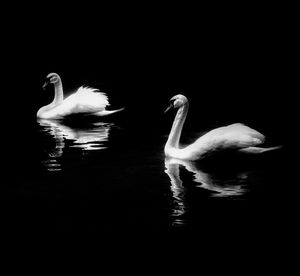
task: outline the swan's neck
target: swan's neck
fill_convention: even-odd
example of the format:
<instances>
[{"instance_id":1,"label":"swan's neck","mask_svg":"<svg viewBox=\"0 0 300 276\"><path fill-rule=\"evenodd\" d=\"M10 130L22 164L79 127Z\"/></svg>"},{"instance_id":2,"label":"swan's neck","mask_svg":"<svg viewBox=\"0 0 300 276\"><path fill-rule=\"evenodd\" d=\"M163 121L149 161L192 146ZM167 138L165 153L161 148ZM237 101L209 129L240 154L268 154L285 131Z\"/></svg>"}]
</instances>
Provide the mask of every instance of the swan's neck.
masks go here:
<instances>
[{"instance_id":1,"label":"swan's neck","mask_svg":"<svg viewBox=\"0 0 300 276\"><path fill-rule=\"evenodd\" d=\"M60 81L54 84L55 91L55 95L53 101L49 104L40 108L37 113L37 116L41 118L43 118L44 117L46 112L51 110L55 107L63 102L63 89L62 82Z\"/></svg>"},{"instance_id":2,"label":"swan's neck","mask_svg":"<svg viewBox=\"0 0 300 276\"><path fill-rule=\"evenodd\" d=\"M166 147L169 147L178 149L179 147L179 142L182 130L188 111L189 106L188 101L187 103L178 109L177 113L172 126L171 131L169 135L168 140L166 144Z\"/></svg>"},{"instance_id":3,"label":"swan's neck","mask_svg":"<svg viewBox=\"0 0 300 276\"><path fill-rule=\"evenodd\" d=\"M63 102L63 89L62 82L60 81L54 84L55 92L54 100L53 100L52 104L56 106L57 105Z\"/></svg>"}]
</instances>

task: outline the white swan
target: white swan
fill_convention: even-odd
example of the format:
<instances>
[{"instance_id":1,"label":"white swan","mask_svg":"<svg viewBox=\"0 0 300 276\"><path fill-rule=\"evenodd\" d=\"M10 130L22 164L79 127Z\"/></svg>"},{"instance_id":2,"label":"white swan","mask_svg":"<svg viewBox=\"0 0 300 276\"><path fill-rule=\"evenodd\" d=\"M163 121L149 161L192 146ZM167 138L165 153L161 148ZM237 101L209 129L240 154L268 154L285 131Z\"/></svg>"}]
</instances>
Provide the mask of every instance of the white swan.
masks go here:
<instances>
[{"instance_id":1,"label":"white swan","mask_svg":"<svg viewBox=\"0 0 300 276\"><path fill-rule=\"evenodd\" d=\"M182 129L188 112L189 103L187 98L182 95L177 95L171 98L169 107L167 108L165 112L172 108L178 108L178 110L175 118L166 144L164 150L166 156L186 160L200 160L217 152L227 150L235 150L240 152L256 154L280 148L281 146L276 147L262 148L256 146L263 143L265 138L264 135L253 129L241 123L237 123L222 127L217 128L212 130L199 138L193 143L183 148L178 147Z\"/></svg>"},{"instance_id":2,"label":"white swan","mask_svg":"<svg viewBox=\"0 0 300 276\"><path fill-rule=\"evenodd\" d=\"M106 108L109 104L107 96L103 92L99 92L97 89L86 87L81 87L73 94L64 99L63 92L63 88L61 79L59 75L55 73L51 73L47 75L45 83L43 86L44 89L50 83L54 84L55 92L54 100L49 104L40 108L37 113L37 117L43 119L61 119L68 116L76 114L84 115L101 116L106 116L123 110L123 108L116 110L106 110Z\"/></svg>"}]
</instances>

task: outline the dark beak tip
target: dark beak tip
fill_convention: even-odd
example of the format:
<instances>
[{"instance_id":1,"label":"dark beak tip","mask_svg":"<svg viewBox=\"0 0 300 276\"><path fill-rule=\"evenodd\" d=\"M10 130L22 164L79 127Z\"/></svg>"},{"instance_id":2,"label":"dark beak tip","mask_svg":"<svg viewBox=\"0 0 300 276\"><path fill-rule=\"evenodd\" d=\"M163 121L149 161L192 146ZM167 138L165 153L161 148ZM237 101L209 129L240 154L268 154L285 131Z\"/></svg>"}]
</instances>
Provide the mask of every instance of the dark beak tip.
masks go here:
<instances>
[{"instance_id":1,"label":"dark beak tip","mask_svg":"<svg viewBox=\"0 0 300 276\"><path fill-rule=\"evenodd\" d=\"M172 105L170 105L165 109L164 114L168 112L172 107Z\"/></svg>"},{"instance_id":2,"label":"dark beak tip","mask_svg":"<svg viewBox=\"0 0 300 276\"><path fill-rule=\"evenodd\" d=\"M45 90L46 90L47 87L49 83L47 82L46 82L42 85L42 89Z\"/></svg>"}]
</instances>

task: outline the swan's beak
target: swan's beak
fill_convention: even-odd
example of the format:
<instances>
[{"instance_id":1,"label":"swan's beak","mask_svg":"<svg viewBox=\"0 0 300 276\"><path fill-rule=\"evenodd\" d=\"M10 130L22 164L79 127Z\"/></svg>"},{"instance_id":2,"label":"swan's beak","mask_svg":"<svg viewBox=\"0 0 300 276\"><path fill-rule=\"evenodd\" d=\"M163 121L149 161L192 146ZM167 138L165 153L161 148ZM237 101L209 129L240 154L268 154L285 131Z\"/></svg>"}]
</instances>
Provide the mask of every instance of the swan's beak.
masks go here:
<instances>
[{"instance_id":1,"label":"swan's beak","mask_svg":"<svg viewBox=\"0 0 300 276\"><path fill-rule=\"evenodd\" d=\"M44 91L49 84L49 81L47 80L46 80L42 87L43 89Z\"/></svg>"},{"instance_id":2,"label":"swan's beak","mask_svg":"<svg viewBox=\"0 0 300 276\"><path fill-rule=\"evenodd\" d=\"M173 108L173 103L170 103L169 105L164 112L165 113L169 111L169 110Z\"/></svg>"}]
</instances>

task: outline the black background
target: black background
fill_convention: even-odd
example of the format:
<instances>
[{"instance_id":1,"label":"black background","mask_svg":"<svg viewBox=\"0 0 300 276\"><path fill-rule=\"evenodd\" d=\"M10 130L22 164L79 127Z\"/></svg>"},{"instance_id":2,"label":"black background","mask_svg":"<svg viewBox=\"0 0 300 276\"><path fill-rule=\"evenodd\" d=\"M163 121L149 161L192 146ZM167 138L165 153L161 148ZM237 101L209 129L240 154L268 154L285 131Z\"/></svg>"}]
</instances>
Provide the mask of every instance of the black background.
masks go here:
<instances>
[{"instance_id":1,"label":"black background","mask_svg":"<svg viewBox=\"0 0 300 276\"><path fill-rule=\"evenodd\" d=\"M35 7L28 13L20 7L16 10L12 8L12 16L4 25L2 64L5 94L9 99L11 106L6 100L2 102L7 119L3 123L9 141L10 147L6 147L10 168L35 155L35 143L39 143L35 136L36 112L40 106L50 101L52 95L43 93L41 87L45 77L50 72L55 72L61 75L65 90L70 92L80 85L93 86L107 92L113 109L125 106L126 110L122 118L128 126L146 134L149 129L157 129L167 134L172 120L163 118L163 112L170 98L179 93L186 95L190 101L190 111L184 129L203 130L229 123L242 122L266 134L268 144L282 144L292 150L296 140L297 104L296 97L297 85L296 34L293 14L279 6L225 6L198 7L175 5L140 6L132 5L109 7L72 4L64 8L53 1L39 9ZM13 168L8 174L14 175Z\"/></svg>"},{"instance_id":2,"label":"black background","mask_svg":"<svg viewBox=\"0 0 300 276\"><path fill-rule=\"evenodd\" d=\"M170 97L179 93L185 94L191 101L191 113L194 111L200 125L220 124L239 120L250 124L255 123L256 128L267 127L266 131L273 129L287 133L286 127L295 115L292 105L295 99L296 36L293 14L280 6L241 6L217 5L205 6L159 5L145 6L129 5L110 7L102 5L96 6L87 4L63 6L53 2L48 6L36 7L28 12L28 6L23 11L21 6L6 23L3 56L5 70L8 74L8 87L14 88L8 94L13 97L18 96L14 102L20 109L26 106L25 114L35 113L44 99L39 92L45 76L50 72L56 72L62 76L66 91L70 91L83 84L97 87L108 92L111 98L111 104L128 106L128 114L154 122Z\"/></svg>"}]
</instances>

